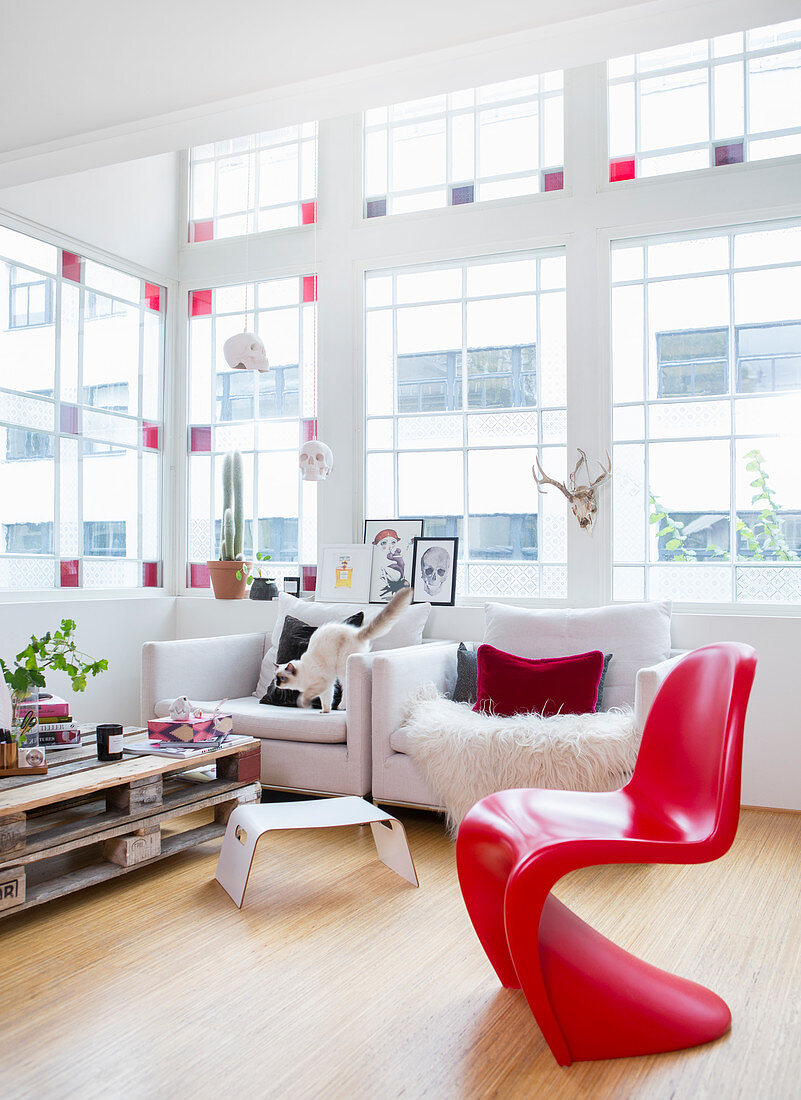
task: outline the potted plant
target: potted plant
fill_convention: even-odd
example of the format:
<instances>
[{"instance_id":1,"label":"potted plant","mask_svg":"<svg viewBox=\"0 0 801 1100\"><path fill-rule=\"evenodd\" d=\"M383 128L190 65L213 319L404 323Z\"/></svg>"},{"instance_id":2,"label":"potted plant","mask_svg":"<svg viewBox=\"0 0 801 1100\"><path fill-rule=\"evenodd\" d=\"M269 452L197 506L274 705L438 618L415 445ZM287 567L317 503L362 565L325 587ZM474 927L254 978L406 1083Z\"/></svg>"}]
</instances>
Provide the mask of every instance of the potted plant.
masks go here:
<instances>
[{"instance_id":1,"label":"potted plant","mask_svg":"<svg viewBox=\"0 0 801 1100\"><path fill-rule=\"evenodd\" d=\"M274 578L264 575L265 567L264 563L272 559L270 555L257 552L256 559L250 574L246 579L246 583L250 586L250 599L257 600L271 600L278 597L278 589Z\"/></svg>"},{"instance_id":2,"label":"potted plant","mask_svg":"<svg viewBox=\"0 0 801 1100\"><path fill-rule=\"evenodd\" d=\"M243 548L244 534L243 490L242 456L239 451L227 453L224 457L222 470L223 490L223 509L219 559L207 562L215 597L219 599L240 599L244 597L250 564L244 560Z\"/></svg>"},{"instance_id":3,"label":"potted plant","mask_svg":"<svg viewBox=\"0 0 801 1100\"><path fill-rule=\"evenodd\" d=\"M95 659L78 649L74 636L76 624L72 619L63 619L59 628L38 638L32 635L28 644L14 659L12 668L0 657L0 670L11 692L12 706L12 731L20 731L23 725L22 717L27 711L37 715L39 702L39 691L46 687L45 672L50 669L66 672L70 679L73 690L79 692L85 690L88 676L94 677L108 669L108 661L104 659Z\"/></svg>"}]
</instances>

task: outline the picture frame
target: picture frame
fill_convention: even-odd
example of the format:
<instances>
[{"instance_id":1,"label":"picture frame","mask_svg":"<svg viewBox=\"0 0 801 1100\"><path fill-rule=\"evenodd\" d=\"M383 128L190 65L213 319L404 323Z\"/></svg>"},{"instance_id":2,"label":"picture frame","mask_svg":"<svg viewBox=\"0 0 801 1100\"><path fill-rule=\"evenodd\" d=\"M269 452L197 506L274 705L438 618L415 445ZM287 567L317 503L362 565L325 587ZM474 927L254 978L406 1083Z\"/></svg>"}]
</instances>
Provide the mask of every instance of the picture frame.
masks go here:
<instances>
[{"instance_id":1,"label":"picture frame","mask_svg":"<svg viewBox=\"0 0 801 1100\"><path fill-rule=\"evenodd\" d=\"M283 591L300 598L301 590L301 580L300 576L285 576L283 579Z\"/></svg>"},{"instance_id":2,"label":"picture frame","mask_svg":"<svg viewBox=\"0 0 801 1100\"><path fill-rule=\"evenodd\" d=\"M315 601L358 603L368 603L372 557L372 547L361 544L339 544L323 546L320 551L315 594Z\"/></svg>"},{"instance_id":3,"label":"picture frame","mask_svg":"<svg viewBox=\"0 0 801 1100\"><path fill-rule=\"evenodd\" d=\"M433 605L455 605L456 573L458 565L458 537L447 537L418 537L414 538L412 571L413 603L429 603ZM430 554L432 550L437 552Z\"/></svg>"},{"instance_id":4,"label":"picture frame","mask_svg":"<svg viewBox=\"0 0 801 1100\"><path fill-rule=\"evenodd\" d=\"M423 535L423 517L402 519L365 519L364 532L364 543L371 548L372 557L369 602L375 604L387 603L396 592L411 585L411 570L413 554L413 539Z\"/></svg>"}]
</instances>

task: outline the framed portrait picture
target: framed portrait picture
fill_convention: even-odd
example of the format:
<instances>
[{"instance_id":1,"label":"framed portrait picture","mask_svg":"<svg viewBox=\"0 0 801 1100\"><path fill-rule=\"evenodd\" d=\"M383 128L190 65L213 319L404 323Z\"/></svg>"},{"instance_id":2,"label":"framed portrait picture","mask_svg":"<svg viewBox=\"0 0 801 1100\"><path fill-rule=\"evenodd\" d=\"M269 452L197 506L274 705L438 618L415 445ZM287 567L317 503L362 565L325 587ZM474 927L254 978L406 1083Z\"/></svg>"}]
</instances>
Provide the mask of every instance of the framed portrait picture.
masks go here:
<instances>
[{"instance_id":1,"label":"framed portrait picture","mask_svg":"<svg viewBox=\"0 0 801 1100\"><path fill-rule=\"evenodd\" d=\"M358 544L327 545L321 548L316 583L315 600L357 603L367 603L369 594L372 547Z\"/></svg>"},{"instance_id":2,"label":"framed portrait picture","mask_svg":"<svg viewBox=\"0 0 801 1100\"><path fill-rule=\"evenodd\" d=\"M411 574L414 539L423 534L423 518L408 519L391 519L377 520L369 519L365 521L364 543L371 548L372 558L369 603L386 603L397 592L411 585Z\"/></svg>"},{"instance_id":3,"label":"framed portrait picture","mask_svg":"<svg viewBox=\"0 0 801 1100\"><path fill-rule=\"evenodd\" d=\"M415 537L414 542L412 571L413 603L427 602L436 605L453 605L455 601L456 573L458 554L458 537Z\"/></svg>"}]
</instances>

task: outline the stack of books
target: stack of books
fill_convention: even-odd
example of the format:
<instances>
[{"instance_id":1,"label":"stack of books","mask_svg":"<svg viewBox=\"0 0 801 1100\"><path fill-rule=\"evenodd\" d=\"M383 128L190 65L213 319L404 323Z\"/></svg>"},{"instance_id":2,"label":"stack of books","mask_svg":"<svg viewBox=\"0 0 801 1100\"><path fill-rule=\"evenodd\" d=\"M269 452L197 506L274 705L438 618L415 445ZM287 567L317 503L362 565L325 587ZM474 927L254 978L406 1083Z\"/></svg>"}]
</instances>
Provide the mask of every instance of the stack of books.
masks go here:
<instances>
[{"instance_id":1,"label":"stack of books","mask_svg":"<svg viewBox=\"0 0 801 1100\"><path fill-rule=\"evenodd\" d=\"M81 746L81 734L79 726L75 723L69 712L69 704L57 696L41 693L39 702L38 721L39 744L46 748L54 749Z\"/></svg>"}]
</instances>

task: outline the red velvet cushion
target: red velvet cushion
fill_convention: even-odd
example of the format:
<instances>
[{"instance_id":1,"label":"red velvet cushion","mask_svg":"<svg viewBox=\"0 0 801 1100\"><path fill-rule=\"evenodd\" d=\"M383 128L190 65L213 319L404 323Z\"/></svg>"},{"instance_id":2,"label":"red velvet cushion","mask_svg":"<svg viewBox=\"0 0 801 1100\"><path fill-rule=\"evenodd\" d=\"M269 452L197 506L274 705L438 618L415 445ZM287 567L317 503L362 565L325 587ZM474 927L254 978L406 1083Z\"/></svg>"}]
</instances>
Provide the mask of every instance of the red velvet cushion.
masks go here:
<instances>
[{"instance_id":1,"label":"red velvet cushion","mask_svg":"<svg viewBox=\"0 0 801 1100\"><path fill-rule=\"evenodd\" d=\"M546 659L527 659L503 652L485 643L477 649L477 701L472 710L503 716L534 712L547 717L557 714L577 714L594 712L597 702L599 685L605 658L600 650L577 655Z\"/></svg>"}]
</instances>

